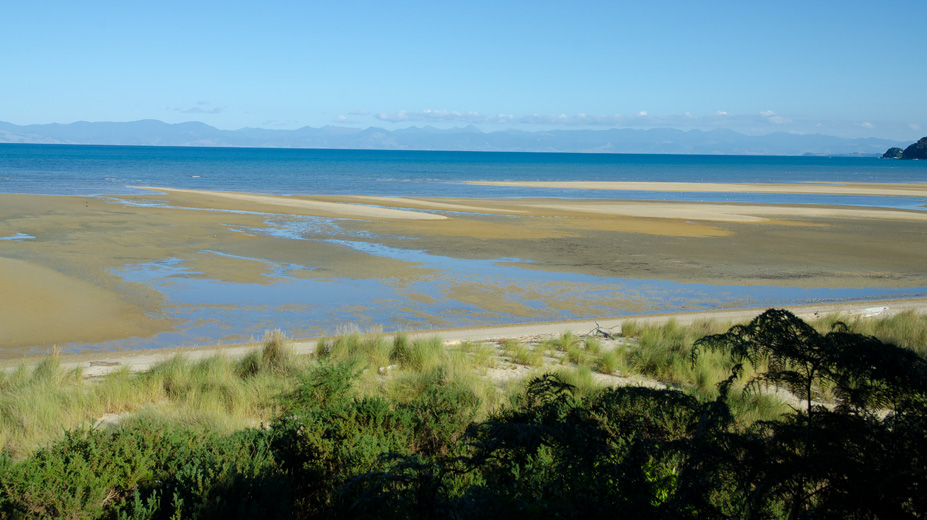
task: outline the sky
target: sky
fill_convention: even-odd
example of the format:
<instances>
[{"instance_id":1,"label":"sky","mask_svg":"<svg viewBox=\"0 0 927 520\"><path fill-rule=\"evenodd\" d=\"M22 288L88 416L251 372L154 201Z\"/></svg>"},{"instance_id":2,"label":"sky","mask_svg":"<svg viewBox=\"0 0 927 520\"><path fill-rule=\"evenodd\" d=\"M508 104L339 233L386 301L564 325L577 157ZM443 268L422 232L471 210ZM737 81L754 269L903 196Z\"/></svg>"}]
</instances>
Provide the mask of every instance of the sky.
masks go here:
<instances>
[{"instance_id":1,"label":"sky","mask_svg":"<svg viewBox=\"0 0 927 520\"><path fill-rule=\"evenodd\" d=\"M402 128L413 126L458 127L473 125L483 131L630 128L729 129L753 135L779 131L914 141L927 134L927 68L922 57L927 38L927 2L920 0L889 2L855 1L601 1L351 1L183 1L133 2L36 0L4 3L0 16L0 121L29 124L156 119L171 123L200 121L224 130L251 127L286 129L327 126Z\"/></svg>"}]
</instances>

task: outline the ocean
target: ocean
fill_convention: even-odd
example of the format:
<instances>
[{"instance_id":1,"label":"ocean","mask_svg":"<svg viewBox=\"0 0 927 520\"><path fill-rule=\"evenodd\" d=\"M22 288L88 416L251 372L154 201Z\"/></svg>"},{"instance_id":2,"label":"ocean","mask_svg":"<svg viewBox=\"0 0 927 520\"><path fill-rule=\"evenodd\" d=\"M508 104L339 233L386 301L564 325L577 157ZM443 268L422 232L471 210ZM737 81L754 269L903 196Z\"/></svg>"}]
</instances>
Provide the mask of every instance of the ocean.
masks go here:
<instances>
[{"instance_id":1,"label":"ocean","mask_svg":"<svg viewBox=\"0 0 927 520\"><path fill-rule=\"evenodd\" d=\"M440 316L443 325L453 327L620 316L638 312L650 313L772 306L850 300L925 297L927 287L814 288L779 286L682 283L656 279L635 279L530 269L516 256L487 260L452 258L415 250L388 247L367 236L356 238L335 219L267 215L266 227L234 231L291 239L335 243L361 253L415 264L434 274L412 280L386 277L318 278L295 276L293 272L314 268L253 258L240 258L223 251L200 251L208 257L262 262L270 270L263 283L244 283L208 278L185 259L170 257L143 264L128 264L109 272L129 283L142 283L164 295L159 316L181 323L176 329L155 335L91 344L77 342L58 345L66 351L162 347L244 341L261 335L265 329L278 327L296 337L333 334L348 323L360 329L407 330L430 327L424 316ZM913 197L605 191L479 186L466 181L650 181L742 183L927 182L927 161L903 161L842 157L785 157L333 150L0 144L0 193L97 196L114 196L144 193L133 185L273 194L351 195L500 198L539 197L823 204L927 210L927 199ZM472 301L454 299L455 286L511 288L505 297L517 306L533 309L534 317L487 311ZM15 231L3 240L29 241L37 237ZM5 249L10 242L0 241L0 258Z\"/></svg>"},{"instance_id":2,"label":"ocean","mask_svg":"<svg viewBox=\"0 0 927 520\"><path fill-rule=\"evenodd\" d=\"M655 181L751 183L865 182L900 183L927 181L927 164L923 161L882 160L877 158L597 154L286 149L0 144L0 193L72 195L115 195L137 193L131 186L150 186L275 194L356 195L501 198L518 197L619 198L629 199L829 204L924 209L925 200L906 197L871 197L818 195L633 192L476 186L465 181Z\"/></svg>"}]
</instances>

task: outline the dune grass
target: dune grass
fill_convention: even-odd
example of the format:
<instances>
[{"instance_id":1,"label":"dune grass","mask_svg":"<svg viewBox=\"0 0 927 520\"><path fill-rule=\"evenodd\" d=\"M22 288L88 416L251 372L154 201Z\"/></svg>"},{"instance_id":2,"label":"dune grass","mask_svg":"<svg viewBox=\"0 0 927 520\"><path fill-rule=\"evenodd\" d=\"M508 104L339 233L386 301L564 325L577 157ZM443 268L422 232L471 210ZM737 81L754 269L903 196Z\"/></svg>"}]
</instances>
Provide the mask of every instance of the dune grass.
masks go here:
<instances>
[{"instance_id":1,"label":"dune grass","mask_svg":"<svg viewBox=\"0 0 927 520\"><path fill-rule=\"evenodd\" d=\"M503 355L509 358L512 363L529 367L539 367L544 365L545 361L544 351L543 347L531 347L521 342L506 339L502 341L501 346L503 351Z\"/></svg>"},{"instance_id":2,"label":"dune grass","mask_svg":"<svg viewBox=\"0 0 927 520\"><path fill-rule=\"evenodd\" d=\"M16 458L59 438L67 431L81 426L102 427L101 420L109 418L113 423L141 420L178 423L205 430L228 433L272 419L277 413L278 403L275 396L287 390L292 381L286 376L300 371L305 362L297 358L281 333L273 330L265 339L263 348L237 360L218 355L193 362L182 355L171 356L143 373L135 374L123 367L98 380L85 382L82 371L62 369L59 355L54 354L31 368L22 364L10 372L0 370L0 448Z\"/></svg>"},{"instance_id":3,"label":"dune grass","mask_svg":"<svg viewBox=\"0 0 927 520\"><path fill-rule=\"evenodd\" d=\"M817 319L812 323L820 332L825 333L830 331L835 323L840 322L845 323L852 332L869 336L873 336L884 342L891 343L914 351L927 358L927 314L920 314L911 309L890 316L882 317L856 317L848 319L835 314L830 314Z\"/></svg>"},{"instance_id":4,"label":"dune grass","mask_svg":"<svg viewBox=\"0 0 927 520\"><path fill-rule=\"evenodd\" d=\"M360 371L356 390L362 396L381 396L400 403L412 401L420 397L439 381L443 384L455 385L473 392L480 401L479 416L484 417L503 402L504 393L483 375L484 369L496 366L496 350L487 345L466 343L454 348L447 346L439 336L413 338L400 331L391 340L379 334L369 335L351 334L324 340L318 344L315 357L320 360L342 363L353 363Z\"/></svg>"},{"instance_id":5,"label":"dune grass","mask_svg":"<svg viewBox=\"0 0 927 520\"><path fill-rule=\"evenodd\" d=\"M673 318L663 324L644 324L631 320L622 323L622 334L629 342L618 350L619 365L627 367L633 373L641 374L669 384L693 386L701 392L710 394L714 384L728 376L732 364L721 355L709 352L702 352L693 363L692 355L694 342L703 336L725 332L732 324L706 320L697 321L687 326L682 326Z\"/></svg>"},{"instance_id":6,"label":"dune grass","mask_svg":"<svg viewBox=\"0 0 927 520\"><path fill-rule=\"evenodd\" d=\"M565 333L535 345L507 339L497 344L476 341L447 346L438 336L415 338L403 333L389 336L351 331L319 342L313 356L296 356L282 331L267 331L262 347L234 361L222 354L194 361L181 355L169 357L142 373L132 373L126 367L89 382L79 370L64 370L56 353L32 367L23 365L0 373L0 450L19 458L63 436L64 432L81 426L104 427L108 424L170 423L224 434L268 422L281 413L280 396L292 391L300 373L322 362L352 363L360 373L355 384L358 395L386 397L397 402L412 402L439 382L468 390L480 400L478 419L510 404L510 397L524 392L522 386L527 379L549 370L576 387L577 397L588 394L610 376L642 375L710 400L718 396L716 385L730 374L731 361L718 352L702 352L693 359L693 342L706 335L725 332L731 324L705 320L684 327L674 320L658 325L627 320L617 342ZM858 318L846 322L852 331L877 337L927 355L927 316L907 311L887 318ZM742 386L734 386L728 397L732 410L744 424L777 417L788 408L770 392L742 393ZM828 331L839 318L827 315L814 323L821 331ZM761 359L757 366L745 366L745 380L767 368ZM514 372L493 370L515 366L531 368ZM828 398L828 388L815 389L821 398Z\"/></svg>"}]
</instances>

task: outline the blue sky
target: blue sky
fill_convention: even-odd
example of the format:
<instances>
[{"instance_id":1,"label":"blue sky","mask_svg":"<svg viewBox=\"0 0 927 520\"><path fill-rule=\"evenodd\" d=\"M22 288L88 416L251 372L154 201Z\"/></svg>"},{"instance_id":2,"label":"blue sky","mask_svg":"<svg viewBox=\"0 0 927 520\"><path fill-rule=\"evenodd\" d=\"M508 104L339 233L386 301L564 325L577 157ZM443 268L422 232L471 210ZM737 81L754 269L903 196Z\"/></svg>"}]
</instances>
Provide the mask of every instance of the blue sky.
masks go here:
<instances>
[{"instance_id":1,"label":"blue sky","mask_svg":"<svg viewBox=\"0 0 927 520\"><path fill-rule=\"evenodd\" d=\"M482 130L627 127L726 128L753 134L781 131L913 141L927 134L927 70L922 57L927 38L927 1L879 2L852 1L774 2L594 2L372 1L154 2L54 1L6 2L0 17L0 75L0 120L19 124L156 119L168 122L199 121L227 130L245 127L288 128L331 125L396 128L430 125L442 128L474 125Z\"/></svg>"}]
</instances>

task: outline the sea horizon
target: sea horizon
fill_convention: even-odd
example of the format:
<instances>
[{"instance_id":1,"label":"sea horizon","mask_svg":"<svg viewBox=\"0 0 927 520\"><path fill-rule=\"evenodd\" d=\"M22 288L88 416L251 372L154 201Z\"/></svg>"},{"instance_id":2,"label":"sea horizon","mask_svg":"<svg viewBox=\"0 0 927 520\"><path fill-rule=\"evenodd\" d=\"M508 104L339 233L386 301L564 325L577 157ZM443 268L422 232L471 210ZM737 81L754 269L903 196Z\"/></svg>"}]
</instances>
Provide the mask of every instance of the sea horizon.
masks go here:
<instances>
[{"instance_id":1,"label":"sea horizon","mask_svg":"<svg viewBox=\"0 0 927 520\"><path fill-rule=\"evenodd\" d=\"M598 190L474 185L474 181L601 181L778 184L815 183L915 183L927 180L927 163L859 158L426 151L3 144L0 148L0 192L10 196L59 195L97 198L106 209L100 214L75 201L71 219L96 232L84 237L69 220L59 222L52 211L40 217L27 207L4 223L9 231L0 232L0 258L24 259L72 276L109 266L96 275L119 287L143 287L163 301L151 315L179 323L178 328L148 336L91 342L60 342L65 350L143 348L242 341L277 326L297 336L327 336L346 324L389 330L476 326L656 313L927 296L927 289L916 276L909 284L875 276L844 286L828 278L825 267L764 268L738 267L744 279L690 279L683 268L670 279L647 273L666 262L688 261L686 251L666 251L687 246L694 238L635 231L616 233L552 227L537 259L527 255L519 232L500 240L489 252L473 255L467 249L486 242L477 233L462 251L443 238L441 227L380 229L375 222L309 214L295 215L267 206L251 209L241 202L205 203L203 191L226 191L282 196L371 197L489 201L498 208L528 200L559 200L587 204L658 201L727 203L927 211L927 199L920 197L851 195ZM96 221L123 220L122 215L136 223L126 229L150 233L142 214L179 220L203 242L179 253L172 243L189 239L165 226L156 243L139 242L135 248L153 248L148 254L113 253L78 270L70 262L87 262L85 248L107 249L111 240L134 241L122 224L98 228ZM571 238L585 233L595 240L614 241L615 256L633 252L629 240L654 244L645 256L639 251L612 269L582 266L612 263L608 247L588 259L584 242ZM504 228L518 216L458 211L438 206L416 210L478 226L487 221ZM194 190L183 201L138 186ZM533 220L546 226L572 225L556 212ZM790 234L819 225L782 227L782 247L791 248ZM735 232L720 223L696 232L719 237ZM56 258L58 240L67 240L72 260ZM212 231L197 226L207 213L215 220ZM700 226L683 217L664 220L679 226ZM385 202L355 200L349 203L381 207ZM38 207L57 208L58 203L37 201ZM269 249L247 249L254 240ZM809 286L806 278L821 281L822 286ZM546 257L549 267L538 267L537 261ZM336 256L315 258L318 250ZM343 259L326 268L327 258ZM508 307L488 308L503 300ZM661 261L646 255L670 255ZM213 244L213 233L225 238Z\"/></svg>"},{"instance_id":2,"label":"sea horizon","mask_svg":"<svg viewBox=\"0 0 927 520\"><path fill-rule=\"evenodd\" d=\"M281 148L0 143L0 193L72 195L117 195L141 193L134 186L249 192L283 195L364 195L486 198L564 197L569 198L618 198L625 199L858 205L918 209L923 207L909 198L771 194L731 194L573 190L568 191L531 188L488 188L464 183L476 181L633 181L768 184L793 183L907 183L927 181L927 163L859 157L590 153L408 150L357 150L310 148Z\"/></svg>"}]
</instances>

